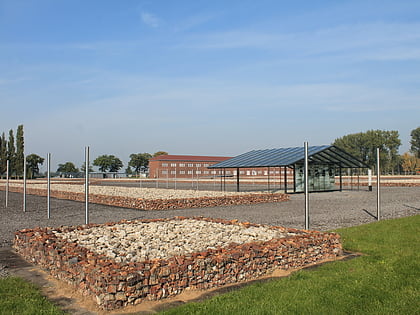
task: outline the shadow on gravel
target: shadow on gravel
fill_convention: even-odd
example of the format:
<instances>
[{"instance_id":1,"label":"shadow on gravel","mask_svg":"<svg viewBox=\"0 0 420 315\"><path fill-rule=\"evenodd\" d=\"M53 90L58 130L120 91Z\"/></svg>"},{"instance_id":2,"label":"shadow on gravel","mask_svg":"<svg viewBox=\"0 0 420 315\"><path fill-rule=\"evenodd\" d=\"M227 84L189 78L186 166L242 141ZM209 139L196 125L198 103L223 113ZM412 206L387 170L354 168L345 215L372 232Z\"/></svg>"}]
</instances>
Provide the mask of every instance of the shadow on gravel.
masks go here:
<instances>
[{"instance_id":1,"label":"shadow on gravel","mask_svg":"<svg viewBox=\"0 0 420 315\"><path fill-rule=\"evenodd\" d=\"M367 210L365 209L361 209L370 216L374 218L375 219L377 219L377 216L371 213Z\"/></svg>"},{"instance_id":2,"label":"shadow on gravel","mask_svg":"<svg viewBox=\"0 0 420 315\"><path fill-rule=\"evenodd\" d=\"M419 211L420 211L420 208L418 208L405 204L404 205L404 206L409 208L412 209Z\"/></svg>"}]
</instances>

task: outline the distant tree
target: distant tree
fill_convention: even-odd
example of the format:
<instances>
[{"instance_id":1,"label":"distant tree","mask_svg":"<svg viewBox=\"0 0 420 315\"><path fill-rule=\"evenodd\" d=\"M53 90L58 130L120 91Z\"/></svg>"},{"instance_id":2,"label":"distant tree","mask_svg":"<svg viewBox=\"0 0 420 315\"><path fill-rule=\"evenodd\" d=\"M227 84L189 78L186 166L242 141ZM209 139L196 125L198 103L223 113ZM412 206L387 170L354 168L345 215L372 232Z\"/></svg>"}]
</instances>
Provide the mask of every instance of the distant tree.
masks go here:
<instances>
[{"instance_id":1,"label":"distant tree","mask_svg":"<svg viewBox=\"0 0 420 315\"><path fill-rule=\"evenodd\" d=\"M15 170L17 175L23 175L24 153L24 134L23 125L19 125L17 129L16 136L16 149L15 166Z\"/></svg>"},{"instance_id":2,"label":"distant tree","mask_svg":"<svg viewBox=\"0 0 420 315\"><path fill-rule=\"evenodd\" d=\"M125 170L125 172L128 176L129 175L133 174L133 171L129 165Z\"/></svg>"},{"instance_id":3,"label":"distant tree","mask_svg":"<svg viewBox=\"0 0 420 315\"><path fill-rule=\"evenodd\" d=\"M16 156L15 143L14 136L12 128L9 132L9 139L7 145L7 158L9 161L9 170L10 174L16 174L15 163Z\"/></svg>"},{"instance_id":4,"label":"distant tree","mask_svg":"<svg viewBox=\"0 0 420 315\"><path fill-rule=\"evenodd\" d=\"M7 140L6 140L4 132L3 132L1 137L0 140L0 174L5 174L6 170L7 152Z\"/></svg>"},{"instance_id":5,"label":"distant tree","mask_svg":"<svg viewBox=\"0 0 420 315\"><path fill-rule=\"evenodd\" d=\"M138 174L140 173L141 168L143 168L147 167L149 163L149 159L152 157L151 154L147 153L140 153L136 154L131 154L130 156L130 160L128 164L130 166L134 168L134 172Z\"/></svg>"},{"instance_id":6,"label":"distant tree","mask_svg":"<svg viewBox=\"0 0 420 315\"><path fill-rule=\"evenodd\" d=\"M333 144L338 147L353 155L368 165L372 168L376 165L376 149L380 147L380 157L382 165L382 169L386 172L394 172L399 163L398 149L401 144L399 137L398 131L369 130L369 131L344 136L335 140Z\"/></svg>"},{"instance_id":7,"label":"distant tree","mask_svg":"<svg viewBox=\"0 0 420 315\"><path fill-rule=\"evenodd\" d=\"M401 156L402 161L402 165L403 171L407 174L415 174L416 171L420 169L420 158L418 158L414 155L411 154L407 152Z\"/></svg>"},{"instance_id":8,"label":"distant tree","mask_svg":"<svg viewBox=\"0 0 420 315\"><path fill-rule=\"evenodd\" d=\"M39 165L42 165L44 161L44 158L41 157L36 154L31 154L26 157L27 171L27 173L29 178L33 178L37 175L39 174Z\"/></svg>"},{"instance_id":9,"label":"distant tree","mask_svg":"<svg viewBox=\"0 0 420 315\"><path fill-rule=\"evenodd\" d=\"M80 169L82 173L83 171L83 174L86 170L86 166L85 168L86 162L82 162L84 163L82 164ZM90 164L89 167L89 172L94 172L93 168Z\"/></svg>"},{"instance_id":10,"label":"distant tree","mask_svg":"<svg viewBox=\"0 0 420 315\"><path fill-rule=\"evenodd\" d=\"M414 154L415 154L417 158L420 158L420 127L417 128L411 131L411 142L410 140L411 147L410 151Z\"/></svg>"},{"instance_id":11,"label":"distant tree","mask_svg":"<svg viewBox=\"0 0 420 315\"><path fill-rule=\"evenodd\" d=\"M79 171L76 167L74 163L70 162L66 162L66 163L58 165L57 172L62 173L78 173Z\"/></svg>"},{"instance_id":12,"label":"distant tree","mask_svg":"<svg viewBox=\"0 0 420 315\"><path fill-rule=\"evenodd\" d=\"M156 157L160 155L168 155L168 152L162 151L157 151L159 152L155 152L153 155L153 157Z\"/></svg>"},{"instance_id":13,"label":"distant tree","mask_svg":"<svg viewBox=\"0 0 420 315\"><path fill-rule=\"evenodd\" d=\"M123 167L123 164L121 160L113 155L103 155L98 157L93 161L93 165L98 166L100 171L103 172L109 171L110 172L116 172Z\"/></svg>"}]
</instances>

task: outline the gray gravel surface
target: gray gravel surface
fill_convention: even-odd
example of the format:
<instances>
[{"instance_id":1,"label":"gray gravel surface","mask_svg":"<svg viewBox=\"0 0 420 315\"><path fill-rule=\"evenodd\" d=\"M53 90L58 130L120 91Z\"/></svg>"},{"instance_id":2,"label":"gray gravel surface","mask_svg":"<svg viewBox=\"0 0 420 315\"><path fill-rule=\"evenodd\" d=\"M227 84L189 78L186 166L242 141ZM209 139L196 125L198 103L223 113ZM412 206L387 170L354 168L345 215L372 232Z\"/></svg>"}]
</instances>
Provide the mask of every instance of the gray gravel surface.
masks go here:
<instances>
[{"instance_id":1,"label":"gray gravel surface","mask_svg":"<svg viewBox=\"0 0 420 315\"><path fill-rule=\"evenodd\" d=\"M123 219L147 219L180 216L202 216L215 218L234 219L255 223L304 229L304 194L299 194L291 195L291 200L286 202L193 209L153 211L145 211L121 208L94 204L90 204L90 223L118 222ZM64 225L80 225L85 223L85 206L83 202L55 199L51 198L51 218L47 220L47 210L46 197L28 195L26 212L23 212L23 199L21 193L9 193L9 203L6 209L5 204L5 192L0 190L0 211L1 215L0 232L0 247L10 247L13 241L14 232L21 229L42 226L58 227ZM376 191L358 190L351 191L319 193L310 194L310 229L319 230L331 230L342 227L354 226L376 221ZM381 191L381 219L389 219L420 214L420 187L383 187ZM0 264L0 278L8 275L7 266Z\"/></svg>"},{"instance_id":2,"label":"gray gravel surface","mask_svg":"<svg viewBox=\"0 0 420 315\"><path fill-rule=\"evenodd\" d=\"M202 216L215 218L234 219L256 223L297 228L304 228L304 194L299 194L291 195L291 200L287 202L191 209L148 211L121 208L94 204L90 204L90 223L116 222L125 219L142 219L161 218L179 216ZM79 225L84 224L85 216L85 206L83 202L55 199L51 198L51 218L47 220L47 208L46 197L27 195L27 211L23 213L22 200L22 193L9 193L9 206L5 208L5 192L0 190L0 211L1 215L0 232L0 246L10 246L13 240L14 232L21 229L39 226L48 226L57 227L63 225ZM310 229L319 230L328 230L362 224L376 221L376 191L369 192L365 189L359 191L327 192L310 194ZM382 219L387 219L420 214L420 187L383 187L381 191Z\"/></svg>"}]
</instances>

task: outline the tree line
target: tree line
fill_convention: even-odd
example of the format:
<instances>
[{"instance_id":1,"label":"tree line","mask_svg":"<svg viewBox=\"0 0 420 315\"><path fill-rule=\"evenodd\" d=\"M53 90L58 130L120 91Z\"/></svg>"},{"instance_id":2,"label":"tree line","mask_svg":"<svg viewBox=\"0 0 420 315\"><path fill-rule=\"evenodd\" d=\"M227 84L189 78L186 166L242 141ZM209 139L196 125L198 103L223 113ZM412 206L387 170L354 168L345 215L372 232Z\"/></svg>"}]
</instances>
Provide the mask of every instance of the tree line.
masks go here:
<instances>
[{"instance_id":1,"label":"tree line","mask_svg":"<svg viewBox=\"0 0 420 315\"><path fill-rule=\"evenodd\" d=\"M398 150L401 145L398 131L371 130L347 135L336 139L332 144L351 154L372 168L376 166L376 148L380 148L380 155L383 173L388 174L401 173L402 170L407 174L414 174L420 171L420 127L411 130L410 151L400 155L398 154ZM3 131L0 140L0 175L6 174L6 161L9 160L9 175L17 178L23 176L24 146L24 130L23 125L19 125L15 134L12 128L8 134L8 139ZM162 155L169 154L164 151L158 151L153 154L147 153L135 153L131 154L125 173L130 174L141 174L148 166L150 158ZM98 167L100 172L119 172L123 167L123 163L119 158L113 155L100 155L93 161L93 165ZM27 177L32 178L39 174L39 166L43 164L45 159L36 154L30 154L26 156L27 168ZM73 162L67 162L58 165L57 172L66 174L84 172L85 168L84 162L79 170ZM89 166L89 171L93 171L92 166Z\"/></svg>"},{"instance_id":2,"label":"tree line","mask_svg":"<svg viewBox=\"0 0 420 315\"><path fill-rule=\"evenodd\" d=\"M139 174L145 170L148 166L150 158L155 157L161 155L165 155L169 153L162 151L158 151L153 154L147 153L134 153L130 155L130 161L128 162L128 166L125 170L125 173L130 174ZM100 155L92 162L93 166L97 166L100 172L118 172L123 166L123 162L117 157L113 155ZM84 162L80 170L76 167L74 163L70 162L66 162L58 165L57 172L65 174L77 173L81 171L84 172L86 171L85 164ZM89 166L89 171L92 172L93 171L92 166Z\"/></svg>"},{"instance_id":3,"label":"tree line","mask_svg":"<svg viewBox=\"0 0 420 315\"><path fill-rule=\"evenodd\" d=\"M24 126L19 124L15 134L13 129L9 129L8 139L3 131L0 140L0 174L2 175L6 174L7 168L7 161L9 161L9 176L17 178L23 176L24 166ZM26 156L26 164L27 174L29 178L32 178L39 173L39 165L43 163L44 159L36 154L30 154Z\"/></svg>"},{"instance_id":4,"label":"tree line","mask_svg":"<svg viewBox=\"0 0 420 315\"><path fill-rule=\"evenodd\" d=\"M420 171L420 127L411 131L410 151L399 156L398 150L401 145L398 131L371 130L364 132L350 134L336 139L332 144L351 154L366 164L371 168L374 168L376 164L376 149L380 148L380 156L382 172L386 174L394 174L403 171L407 174L413 174Z\"/></svg>"}]
</instances>

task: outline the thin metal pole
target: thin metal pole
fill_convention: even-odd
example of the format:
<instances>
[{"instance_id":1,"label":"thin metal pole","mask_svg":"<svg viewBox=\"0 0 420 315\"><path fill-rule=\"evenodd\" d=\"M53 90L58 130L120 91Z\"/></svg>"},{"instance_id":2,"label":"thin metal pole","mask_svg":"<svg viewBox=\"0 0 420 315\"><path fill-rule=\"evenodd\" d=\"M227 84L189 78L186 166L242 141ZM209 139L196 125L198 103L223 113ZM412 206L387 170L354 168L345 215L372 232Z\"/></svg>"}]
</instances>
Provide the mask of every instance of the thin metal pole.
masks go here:
<instances>
[{"instance_id":1,"label":"thin metal pole","mask_svg":"<svg viewBox=\"0 0 420 315\"><path fill-rule=\"evenodd\" d=\"M47 218L50 219L51 215L50 199L51 181L50 171L51 165L51 153L48 153L47 156Z\"/></svg>"},{"instance_id":2,"label":"thin metal pole","mask_svg":"<svg viewBox=\"0 0 420 315\"><path fill-rule=\"evenodd\" d=\"M23 168L23 212L26 212L26 157L24 153Z\"/></svg>"},{"instance_id":3,"label":"thin metal pole","mask_svg":"<svg viewBox=\"0 0 420 315\"><path fill-rule=\"evenodd\" d=\"M138 172L139 178L140 189L141 187L142 189L142 180L141 176L142 178L141 173L141 169L139 169L139 174Z\"/></svg>"},{"instance_id":4,"label":"thin metal pole","mask_svg":"<svg viewBox=\"0 0 420 315\"><path fill-rule=\"evenodd\" d=\"M377 219L379 222L380 218L380 181L380 150L381 149L377 148Z\"/></svg>"},{"instance_id":5,"label":"thin metal pole","mask_svg":"<svg viewBox=\"0 0 420 315\"><path fill-rule=\"evenodd\" d=\"M309 166L308 159L308 142L304 142L304 172L305 182L304 186L305 190L305 229L308 230L309 228L309 193L308 166Z\"/></svg>"},{"instance_id":6,"label":"thin metal pole","mask_svg":"<svg viewBox=\"0 0 420 315\"><path fill-rule=\"evenodd\" d=\"M284 188L284 193L287 193L287 169L285 165L284 167L284 184L285 190Z\"/></svg>"},{"instance_id":7,"label":"thin metal pole","mask_svg":"<svg viewBox=\"0 0 420 315\"><path fill-rule=\"evenodd\" d=\"M240 170L241 169L237 168L237 192L241 191L240 190Z\"/></svg>"},{"instance_id":8,"label":"thin metal pole","mask_svg":"<svg viewBox=\"0 0 420 315\"><path fill-rule=\"evenodd\" d=\"M6 189L5 204L6 209L8 207L8 203L9 187L9 160L7 160L6 163Z\"/></svg>"},{"instance_id":9,"label":"thin metal pole","mask_svg":"<svg viewBox=\"0 0 420 315\"><path fill-rule=\"evenodd\" d=\"M196 190L200 189L199 188L199 176L198 171L198 167L197 165L196 174L196 181L197 179L196 184Z\"/></svg>"},{"instance_id":10,"label":"thin metal pole","mask_svg":"<svg viewBox=\"0 0 420 315\"><path fill-rule=\"evenodd\" d=\"M85 171L85 224L89 224L89 146L85 147L85 166L86 164Z\"/></svg>"}]
</instances>

